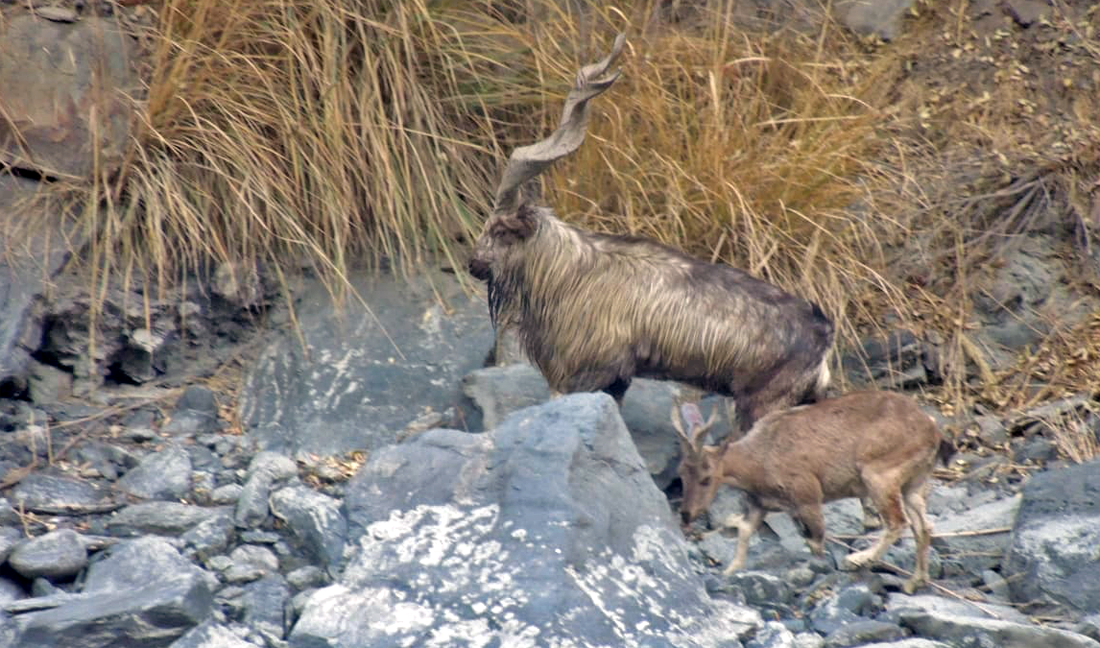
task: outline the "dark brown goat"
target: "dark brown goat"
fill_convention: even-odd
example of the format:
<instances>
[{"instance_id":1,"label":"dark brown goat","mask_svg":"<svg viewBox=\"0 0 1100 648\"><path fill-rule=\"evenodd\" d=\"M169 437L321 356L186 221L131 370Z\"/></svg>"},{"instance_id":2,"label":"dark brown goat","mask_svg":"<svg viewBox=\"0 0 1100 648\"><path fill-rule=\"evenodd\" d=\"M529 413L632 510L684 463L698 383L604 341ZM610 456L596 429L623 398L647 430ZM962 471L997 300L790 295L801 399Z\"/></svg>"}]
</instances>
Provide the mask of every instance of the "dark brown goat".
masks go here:
<instances>
[{"instance_id":1,"label":"dark brown goat","mask_svg":"<svg viewBox=\"0 0 1100 648\"><path fill-rule=\"evenodd\" d=\"M771 414L759 420L745 437L716 447L701 444L714 420L714 411L706 424L694 403L681 407L690 431L684 432L674 406L671 417L681 439L682 457L679 472L683 486L682 521L686 525L710 506L719 486L725 484L745 491L746 513L724 523L738 529L737 557L726 568L727 574L744 566L750 539L761 524L767 511L785 511L803 525L811 552L823 555L825 535L822 503L849 497L869 497L876 505L886 525L880 539L868 549L846 556L848 565L855 568L874 562L899 539L908 520L916 542L916 568L903 589L910 594L927 581L931 527L925 515L925 495L928 479L938 459L946 463L956 448L942 435L934 421L911 398L886 390L853 393Z\"/></svg>"},{"instance_id":2,"label":"dark brown goat","mask_svg":"<svg viewBox=\"0 0 1100 648\"><path fill-rule=\"evenodd\" d=\"M741 431L769 411L817 399L829 382L827 356L834 342L834 325L819 307L738 269L695 259L667 246L642 238L591 233L564 223L549 210L520 198L520 188L555 161L577 149L585 137L588 101L610 87L620 74L607 69L621 49L625 38L620 34L606 59L582 68L566 101L560 127L544 141L514 150L498 189L495 208L477 242L468 268L473 276L488 283L489 311L500 340L504 328L513 328L525 353L547 380L552 394L604 390L620 402L634 377L674 380L734 398Z\"/></svg>"}]
</instances>

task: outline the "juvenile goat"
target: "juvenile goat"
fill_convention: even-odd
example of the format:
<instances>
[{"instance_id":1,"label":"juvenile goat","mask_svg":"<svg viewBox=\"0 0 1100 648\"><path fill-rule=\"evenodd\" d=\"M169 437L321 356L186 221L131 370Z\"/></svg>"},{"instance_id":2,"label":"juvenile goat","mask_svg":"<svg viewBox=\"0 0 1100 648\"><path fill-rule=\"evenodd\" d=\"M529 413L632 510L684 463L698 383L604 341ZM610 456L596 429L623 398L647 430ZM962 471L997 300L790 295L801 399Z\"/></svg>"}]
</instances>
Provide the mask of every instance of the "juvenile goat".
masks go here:
<instances>
[{"instance_id":1,"label":"juvenile goat","mask_svg":"<svg viewBox=\"0 0 1100 648\"><path fill-rule=\"evenodd\" d=\"M871 497L883 519L885 528L879 540L869 549L848 555L846 562L853 568L874 562L901 537L907 518L916 542L916 568L903 588L909 594L927 582L931 527L925 515L925 488L937 459L946 463L954 452L954 444L941 434L933 420L909 397L886 391L858 392L770 414L759 420L744 438L717 446L704 446L702 442L715 419L714 410L706 424L694 403L680 407L690 429L685 433L675 407L672 411L673 422L680 438L683 456L678 470L684 488L680 514L685 527L709 506L722 483L745 491L746 514L725 523L738 529L737 555L724 572L728 574L744 566L750 540L769 511L785 511L802 525L812 553L823 555L825 534L822 503L849 497Z\"/></svg>"},{"instance_id":2,"label":"juvenile goat","mask_svg":"<svg viewBox=\"0 0 1100 648\"><path fill-rule=\"evenodd\" d=\"M603 390L620 404L634 377L674 380L734 398L741 432L769 411L817 399L829 383L827 356L835 337L833 322L815 305L730 266L700 261L667 246L643 238L592 233L564 223L552 211L522 198L520 189L558 159L576 150L585 139L588 101L608 89L621 73L607 69L623 47L624 36L619 34L608 57L581 69L567 98L559 128L542 142L518 148L510 156L497 192L495 206L469 260L469 273L488 284L489 312L497 332L498 351L503 330L512 327L528 357L546 379L552 394Z\"/></svg>"}]
</instances>

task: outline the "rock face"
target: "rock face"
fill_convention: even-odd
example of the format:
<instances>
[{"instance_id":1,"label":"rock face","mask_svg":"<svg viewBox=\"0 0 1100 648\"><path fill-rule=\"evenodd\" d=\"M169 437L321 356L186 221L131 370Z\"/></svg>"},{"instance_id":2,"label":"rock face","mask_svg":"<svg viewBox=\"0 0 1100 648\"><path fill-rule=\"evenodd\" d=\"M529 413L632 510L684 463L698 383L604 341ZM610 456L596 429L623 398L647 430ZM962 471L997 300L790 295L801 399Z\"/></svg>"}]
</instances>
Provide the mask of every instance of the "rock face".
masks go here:
<instances>
[{"instance_id":1,"label":"rock face","mask_svg":"<svg viewBox=\"0 0 1100 648\"><path fill-rule=\"evenodd\" d=\"M676 399L683 391L678 383L643 379L636 379L625 396L621 414L648 469L659 488L665 489L675 477L679 458L679 447L675 431L671 424L670 411ZM465 376L462 381L463 392L481 412L485 430L493 429L508 415L518 410L549 400L549 391L545 380L536 368L524 362L476 370ZM724 419L715 425L714 433L728 433L728 427L722 428Z\"/></svg>"},{"instance_id":2,"label":"rock face","mask_svg":"<svg viewBox=\"0 0 1100 648\"><path fill-rule=\"evenodd\" d=\"M291 646L374 646L474 644L515 641L548 645L721 645L761 622L757 612L709 599L691 567L683 538L673 522L666 499L654 486L609 396L579 393L508 416L494 432L474 435L448 430L431 430L405 445L382 448L348 485L347 508L357 546L340 581L311 595L290 637Z\"/></svg>"},{"instance_id":3,"label":"rock face","mask_svg":"<svg viewBox=\"0 0 1100 648\"><path fill-rule=\"evenodd\" d=\"M0 111L6 118L0 121L0 161L49 176L87 177L95 170L96 148L101 169L111 171L120 163L128 137L133 112L128 94L132 96L139 86L137 75L132 67L133 45L129 37L122 34L114 21L92 17L73 23L49 22L24 13L0 26L0 87L5 88L0 100ZM88 121L93 114L97 123Z\"/></svg>"},{"instance_id":4,"label":"rock face","mask_svg":"<svg viewBox=\"0 0 1100 648\"><path fill-rule=\"evenodd\" d=\"M1014 600L1021 602L1040 601L1067 605L1083 612L1094 612L1100 608L1100 562L1097 558L1097 549L1100 545L1100 459L1089 463L1033 476L1025 486L1007 557L1005 575L1009 582Z\"/></svg>"},{"instance_id":5,"label":"rock face","mask_svg":"<svg viewBox=\"0 0 1100 648\"><path fill-rule=\"evenodd\" d=\"M304 357L299 339L292 335L273 345L262 355L248 379L240 403L241 419L264 450L332 454L355 449L372 450L394 440L401 429L429 409L439 414L460 404L459 381L466 373L480 366L494 338L483 298L464 297L456 280L440 273L407 285L394 280L356 281L355 287L373 312L368 314L351 301L344 317L338 318L322 285L312 285L297 308L309 357ZM473 409L463 410L465 421L444 421L443 425L481 429ZM455 310L448 316L434 299L429 280Z\"/></svg>"}]
</instances>

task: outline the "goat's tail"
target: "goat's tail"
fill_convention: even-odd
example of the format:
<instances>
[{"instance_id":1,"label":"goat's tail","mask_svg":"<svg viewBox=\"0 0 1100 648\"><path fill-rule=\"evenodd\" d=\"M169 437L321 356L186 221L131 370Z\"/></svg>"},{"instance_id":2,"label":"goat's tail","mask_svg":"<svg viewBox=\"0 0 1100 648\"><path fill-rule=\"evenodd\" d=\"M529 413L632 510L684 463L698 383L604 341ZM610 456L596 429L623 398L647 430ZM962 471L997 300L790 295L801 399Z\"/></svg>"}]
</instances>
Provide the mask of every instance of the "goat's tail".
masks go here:
<instances>
[{"instance_id":1,"label":"goat's tail","mask_svg":"<svg viewBox=\"0 0 1100 648\"><path fill-rule=\"evenodd\" d=\"M957 450L957 448L953 440L946 436L942 436L937 449L937 459L945 466L947 466L950 460Z\"/></svg>"}]
</instances>

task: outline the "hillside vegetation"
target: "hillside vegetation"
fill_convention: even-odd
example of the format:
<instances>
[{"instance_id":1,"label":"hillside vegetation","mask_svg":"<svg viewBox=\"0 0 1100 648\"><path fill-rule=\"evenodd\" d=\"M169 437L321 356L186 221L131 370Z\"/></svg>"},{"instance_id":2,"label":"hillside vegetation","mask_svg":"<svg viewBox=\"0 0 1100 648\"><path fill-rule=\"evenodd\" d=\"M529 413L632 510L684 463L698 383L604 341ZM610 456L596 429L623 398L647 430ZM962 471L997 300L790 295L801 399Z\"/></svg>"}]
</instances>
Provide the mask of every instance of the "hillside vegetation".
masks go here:
<instances>
[{"instance_id":1,"label":"hillside vegetation","mask_svg":"<svg viewBox=\"0 0 1100 648\"><path fill-rule=\"evenodd\" d=\"M303 0L164 0L147 46L148 109L125 168L91 186L67 187L66 198L96 205L93 264L99 281L145 273L169 283L183 270L213 260L314 267L338 291L353 259L410 272L429 264L447 264L463 276L466 252L488 211L497 175L511 149L550 132L576 69L600 56L619 30L628 34L620 81L595 103L586 145L545 175L544 200L568 220L602 231L643 234L756 273L821 303L839 323L842 347L859 350L859 341L900 327L937 342L943 371L930 393L948 412L976 399L996 408L1020 407L1100 384L1100 318L1095 305L1100 276L1098 179L1100 142L1100 51L1095 40L1100 11L1058 2L1028 26L964 1L914 3L899 38L890 43L861 39L824 17L807 24L746 21L736 2L467 2ZM1035 231L1052 236L1067 271L1058 281L1085 304L1073 318L1046 312L1042 342L1006 362L991 362L976 341L975 303L1007 256Z\"/></svg>"}]
</instances>

